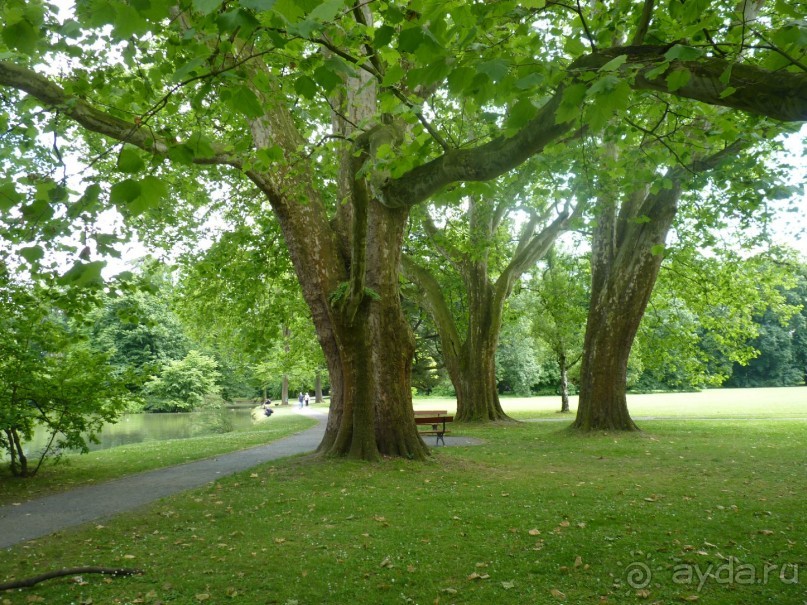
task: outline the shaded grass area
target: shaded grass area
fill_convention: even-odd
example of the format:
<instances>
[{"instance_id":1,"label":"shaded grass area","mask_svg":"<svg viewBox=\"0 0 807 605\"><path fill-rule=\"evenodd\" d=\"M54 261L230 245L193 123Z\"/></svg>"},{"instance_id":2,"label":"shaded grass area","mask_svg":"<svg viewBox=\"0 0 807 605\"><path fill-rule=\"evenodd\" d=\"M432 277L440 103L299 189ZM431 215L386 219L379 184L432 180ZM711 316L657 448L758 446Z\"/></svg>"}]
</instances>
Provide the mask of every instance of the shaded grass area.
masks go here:
<instances>
[{"instance_id":1,"label":"shaded grass area","mask_svg":"<svg viewBox=\"0 0 807 605\"><path fill-rule=\"evenodd\" d=\"M285 415L277 414L270 419L254 424L250 429L183 439L144 442L91 452L87 454L67 454L57 463L47 462L34 477L22 479L12 477L7 466L0 466L0 505L18 502L91 483L104 481L131 474L187 462L264 444L290 435L315 425L316 420L290 413Z\"/></svg>"},{"instance_id":2,"label":"shaded grass area","mask_svg":"<svg viewBox=\"0 0 807 605\"><path fill-rule=\"evenodd\" d=\"M159 503L135 515L23 545L0 554L0 582L66 565L142 566L144 576L111 580L87 576L82 584L60 579L27 591L0 595L12 604L27 603L33 595L48 603L278 603L282 604L347 603L652 603L765 604L801 605L807 598L806 461L807 423L766 421L713 423L668 421L647 424L641 434L580 436L552 424L534 423L483 428L457 427L455 432L486 439L484 446L435 449L434 460L423 464L391 459L378 464L299 458L271 463ZM637 571L652 576L647 585L636 575Z\"/></svg>"}]
</instances>

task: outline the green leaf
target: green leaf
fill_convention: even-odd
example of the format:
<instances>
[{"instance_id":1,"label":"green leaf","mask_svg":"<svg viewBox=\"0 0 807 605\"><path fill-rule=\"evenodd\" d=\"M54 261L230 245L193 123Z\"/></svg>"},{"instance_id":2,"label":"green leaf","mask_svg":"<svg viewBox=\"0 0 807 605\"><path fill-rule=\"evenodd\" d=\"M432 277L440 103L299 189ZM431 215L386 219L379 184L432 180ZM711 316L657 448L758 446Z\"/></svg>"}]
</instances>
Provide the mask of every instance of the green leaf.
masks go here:
<instances>
[{"instance_id":1,"label":"green leaf","mask_svg":"<svg viewBox=\"0 0 807 605\"><path fill-rule=\"evenodd\" d=\"M486 75L495 83L500 82L507 74L509 70L509 63L502 59L494 59L489 61L484 62L477 65L477 71Z\"/></svg>"},{"instance_id":2,"label":"green leaf","mask_svg":"<svg viewBox=\"0 0 807 605\"><path fill-rule=\"evenodd\" d=\"M8 181L0 182L0 211L7 211L20 203L24 200L24 196L20 194L16 191L15 183L9 179Z\"/></svg>"},{"instance_id":3,"label":"green leaf","mask_svg":"<svg viewBox=\"0 0 807 605\"><path fill-rule=\"evenodd\" d=\"M85 263L78 261L73 267L60 277L60 281L65 284L72 284L77 286L81 286L95 284L103 284L103 279L100 273L106 264L104 261L96 261Z\"/></svg>"},{"instance_id":4,"label":"green leaf","mask_svg":"<svg viewBox=\"0 0 807 605\"><path fill-rule=\"evenodd\" d=\"M545 81L545 77L541 74L537 72L533 72L524 77L521 78L515 82L515 87L520 90L527 90L536 86L540 85Z\"/></svg>"},{"instance_id":5,"label":"green leaf","mask_svg":"<svg viewBox=\"0 0 807 605\"><path fill-rule=\"evenodd\" d=\"M677 69L667 76L666 80L669 92L674 92L686 85L691 80L691 72L687 69Z\"/></svg>"},{"instance_id":6,"label":"green leaf","mask_svg":"<svg viewBox=\"0 0 807 605\"><path fill-rule=\"evenodd\" d=\"M271 164L282 160L284 156L282 148L278 145L273 145L272 147L259 149L256 154L260 160L266 163Z\"/></svg>"},{"instance_id":7,"label":"green leaf","mask_svg":"<svg viewBox=\"0 0 807 605\"><path fill-rule=\"evenodd\" d=\"M697 59L703 56L703 51L699 49L687 46L676 44L666 52L664 56L666 60L671 61L677 60L682 61L689 61Z\"/></svg>"},{"instance_id":8,"label":"green leaf","mask_svg":"<svg viewBox=\"0 0 807 605\"><path fill-rule=\"evenodd\" d=\"M33 55L36 49L37 44L39 41L39 33L28 21L22 20L10 25L4 27L2 33L2 39L8 46L28 55Z\"/></svg>"},{"instance_id":9,"label":"green leaf","mask_svg":"<svg viewBox=\"0 0 807 605\"><path fill-rule=\"evenodd\" d=\"M723 99L735 93L737 89L734 87L727 87L720 93L719 98Z\"/></svg>"},{"instance_id":10,"label":"green leaf","mask_svg":"<svg viewBox=\"0 0 807 605\"><path fill-rule=\"evenodd\" d=\"M138 152L130 148L123 148L118 157L117 166L118 170L124 173L131 174L139 172L145 168L145 163Z\"/></svg>"},{"instance_id":11,"label":"green leaf","mask_svg":"<svg viewBox=\"0 0 807 605\"><path fill-rule=\"evenodd\" d=\"M171 161L180 164L192 164L194 160L195 156L193 148L186 144L180 144L169 147L168 152L168 156Z\"/></svg>"},{"instance_id":12,"label":"green leaf","mask_svg":"<svg viewBox=\"0 0 807 605\"><path fill-rule=\"evenodd\" d=\"M140 183L140 195L128 204L127 208L132 215L136 216L157 205L168 197L168 186L163 180L153 176L146 176Z\"/></svg>"},{"instance_id":13,"label":"green leaf","mask_svg":"<svg viewBox=\"0 0 807 605\"><path fill-rule=\"evenodd\" d=\"M448 86L450 91L455 94L460 94L470 86L474 79L477 73L476 70L466 66L462 66L455 69L448 75L447 80Z\"/></svg>"},{"instance_id":14,"label":"green leaf","mask_svg":"<svg viewBox=\"0 0 807 605\"><path fill-rule=\"evenodd\" d=\"M315 80L323 89L327 93L329 93L342 83L342 78L334 71L328 67L324 66L319 66L314 71L313 75Z\"/></svg>"},{"instance_id":15,"label":"green leaf","mask_svg":"<svg viewBox=\"0 0 807 605\"><path fill-rule=\"evenodd\" d=\"M260 24L250 12L239 8L222 13L218 15L216 22L220 32L225 33L237 33L237 37L245 37L250 34Z\"/></svg>"},{"instance_id":16,"label":"green leaf","mask_svg":"<svg viewBox=\"0 0 807 605\"><path fill-rule=\"evenodd\" d=\"M375 30L373 41L373 48L381 48L387 46L391 41L395 32L394 28L388 25L384 25Z\"/></svg>"},{"instance_id":17,"label":"green leaf","mask_svg":"<svg viewBox=\"0 0 807 605\"><path fill-rule=\"evenodd\" d=\"M345 4L344 0L327 0L320 4L309 14L308 18L311 19L322 22L327 22L331 21L345 8Z\"/></svg>"},{"instance_id":18,"label":"green leaf","mask_svg":"<svg viewBox=\"0 0 807 605\"><path fill-rule=\"evenodd\" d=\"M100 185L96 183L89 186L79 200L75 203L70 205L67 210L67 217L71 219L77 218L82 212L91 211L97 206L100 196L101 190L102 190Z\"/></svg>"},{"instance_id":19,"label":"green leaf","mask_svg":"<svg viewBox=\"0 0 807 605\"><path fill-rule=\"evenodd\" d=\"M647 71L643 74L646 79L651 81L654 80L666 72L670 65L668 61L664 61L657 66Z\"/></svg>"},{"instance_id":20,"label":"green leaf","mask_svg":"<svg viewBox=\"0 0 807 605\"><path fill-rule=\"evenodd\" d=\"M19 254L24 258L31 264L35 263L44 257L44 252L42 248L38 245L34 245L20 249Z\"/></svg>"},{"instance_id":21,"label":"green leaf","mask_svg":"<svg viewBox=\"0 0 807 605\"><path fill-rule=\"evenodd\" d=\"M264 110L258 98L252 90L242 84L234 90L229 100L229 105L235 110L244 115L248 118L253 119L260 117L264 114Z\"/></svg>"},{"instance_id":22,"label":"green leaf","mask_svg":"<svg viewBox=\"0 0 807 605\"><path fill-rule=\"evenodd\" d=\"M223 0L193 0L193 6L196 10L205 15L210 13L217 9L221 4Z\"/></svg>"},{"instance_id":23,"label":"green leaf","mask_svg":"<svg viewBox=\"0 0 807 605\"><path fill-rule=\"evenodd\" d=\"M307 99L314 99L318 93L318 87L316 82L307 75L302 75L296 79L294 83L294 88L296 92Z\"/></svg>"},{"instance_id":24,"label":"green leaf","mask_svg":"<svg viewBox=\"0 0 807 605\"><path fill-rule=\"evenodd\" d=\"M424 34L421 27L418 26L402 30L399 34L398 39L398 51L403 52L414 53L424 41Z\"/></svg>"},{"instance_id":25,"label":"green leaf","mask_svg":"<svg viewBox=\"0 0 807 605\"><path fill-rule=\"evenodd\" d=\"M251 9L257 11L270 11L274 6L277 0L241 0L241 4L243 7Z\"/></svg>"},{"instance_id":26,"label":"green leaf","mask_svg":"<svg viewBox=\"0 0 807 605\"><path fill-rule=\"evenodd\" d=\"M131 179L125 179L125 180L117 183L110 188L110 202L119 207L124 207L139 196L141 192L141 187L139 183Z\"/></svg>"},{"instance_id":27,"label":"green leaf","mask_svg":"<svg viewBox=\"0 0 807 605\"><path fill-rule=\"evenodd\" d=\"M537 113L537 109L530 99L521 99L508 112L505 124L508 128L519 129L530 121L535 115Z\"/></svg>"},{"instance_id":28,"label":"green leaf","mask_svg":"<svg viewBox=\"0 0 807 605\"><path fill-rule=\"evenodd\" d=\"M386 72L382 81L382 85L387 86L391 86L396 84L407 74L404 70L400 65L396 64L389 67Z\"/></svg>"},{"instance_id":29,"label":"green leaf","mask_svg":"<svg viewBox=\"0 0 807 605\"><path fill-rule=\"evenodd\" d=\"M604 72L608 72L615 71L621 67L625 63L627 59L627 54L622 54L609 61L598 70Z\"/></svg>"},{"instance_id":30,"label":"green leaf","mask_svg":"<svg viewBox=\"0 0 807 605\"><path fill-rule=\"evenodd\" d=\"M561 124L580 117L582 109L582 104L587 92L587 86L584 84L574 84L567 87L564 91L560 106L556 112L555 119L555 124Z\"/></svg>"}]
</instances>

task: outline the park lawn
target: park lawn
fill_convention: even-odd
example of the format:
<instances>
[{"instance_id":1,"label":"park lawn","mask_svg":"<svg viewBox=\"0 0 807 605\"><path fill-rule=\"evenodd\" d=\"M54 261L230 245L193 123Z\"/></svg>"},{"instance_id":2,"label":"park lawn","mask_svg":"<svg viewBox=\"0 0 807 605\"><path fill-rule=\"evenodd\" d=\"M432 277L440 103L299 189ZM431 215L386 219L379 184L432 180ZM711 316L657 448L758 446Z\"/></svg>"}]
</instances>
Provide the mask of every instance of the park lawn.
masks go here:
<instances>
[{"instance_id":1,"label":"park lawn","mask_svg":"<svg viewBox=\"0 0 807 605\"><path fill-rule=\"evenodd\" d=\"M642 433L580 436L551 423L524 423L482 428L457 427L456 432L485 439L483 446L436 448L433 461L419 463L396 459L373 464L299 457L270 463L144 508L141 512L24 544L0 553L0 582L63 567L83 565L140 567L144 575L111 580L87 574L80 583L60 578L22 592L0 594L0 603L203 603L294 604L401 603L422 604L669 603L802 605L807 598L807 512L803 498L807 490L807 422L798 421L646 422ZM639 575L652 575L646 587Z\"/></svg>"},{"instance_id":2,"label":"park lawn","mask_svg":"<svg viewBox=\"0 0 807 605\"><path fill-rule=\"evenodd\" d=\"M77 487L88 483L105 481L131 474L192 461L265 444L288 436L314 426L317 421L282 409L266 421L256 423L248 429L183 439L142 442L83 454L73 453L65 455L56 463L46 462L34 478L20 479L12 477L7 467L0 464L0 505L10 504Z\"/></svg>"},{"instance_id":3,"label":"park lawn","mask_svg":"<svg viewBox=\"0 0 807 605\"><path fill-rule=\"evenodd\" d=\"M807 387L794 387L739 389L710 389L698 392L638 394L628 394L627 400L630 413L637 418L653 417L658 418L807 418ZM561 403L559 396L522 397L502 396L501 403L503 410L511 417L517 419L543 418L573 421L577 406L577 396L570 397L571 414L559 414ZM445 410L452 412L456 410L456 399L452 397L415 397L414 404L416 409Z\"/></svg>"}]
</instances>

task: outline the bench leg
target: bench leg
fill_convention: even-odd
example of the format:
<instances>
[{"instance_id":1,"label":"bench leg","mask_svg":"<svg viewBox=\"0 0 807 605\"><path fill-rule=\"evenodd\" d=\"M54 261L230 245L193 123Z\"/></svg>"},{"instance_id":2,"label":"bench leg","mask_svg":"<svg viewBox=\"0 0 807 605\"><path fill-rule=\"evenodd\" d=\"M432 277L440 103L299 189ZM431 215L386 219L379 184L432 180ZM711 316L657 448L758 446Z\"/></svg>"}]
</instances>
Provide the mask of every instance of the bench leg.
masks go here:
<instances>
[{"instance_id":1,"label":"bench leg","mask_svg":"<svg viewBox=\"0 0 807 605\"><path fill-rule=\"evenodd\" d=\"M444 440L443 433L437 433L436 438L436 446L439 446L440 442L441 441L442 441L444 446L445 446L445 442Z\"/></svg>"}]
</instances>

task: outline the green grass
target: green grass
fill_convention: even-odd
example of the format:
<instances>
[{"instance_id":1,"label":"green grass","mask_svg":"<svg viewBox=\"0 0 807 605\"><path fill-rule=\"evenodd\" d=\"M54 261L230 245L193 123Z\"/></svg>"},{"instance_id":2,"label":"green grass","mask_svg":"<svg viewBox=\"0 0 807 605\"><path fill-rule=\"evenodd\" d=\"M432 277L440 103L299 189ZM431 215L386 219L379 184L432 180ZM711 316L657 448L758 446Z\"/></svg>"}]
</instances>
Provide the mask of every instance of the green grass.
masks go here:
<instances>
[{"instance_id":1,"label":"green grass","mask_svg":"<svg viewBox=\"0 0 807 605\"><path fill-rule=\"evenodd\" d=\"M111 580L85 575L84 584L58 579L23 592L0 594L0 603L17 605L38 597L45 603L147 603L412 604L677 603L696 597L699 604L802 605L807 599L807 553L804 496L807 491L807 422L749 421L647 421L641 434L579 436L551 422L455 430L487 440L483 446L435 449L434 460L423 464L391 459L378 464L298 458L267 464L119 518L0 552L0 582L68 565L142 566L144 576ZM654 575L645 592L627 584L627 573L641 564ZM762 581L765 564L785 568L785 582L769 570L767 582L744 584L752 565ZM696 569L705 573L710 565L719 575L699 585ZM793 584L793 566L800 566L803 578Z\"/></svg>"},{"instance_id":2,"label":"green grass","mask_svg":"<svg viewBox=\"0 0 807 605\"><path fill-rule=\"evenodd\" d=\"M782 388L747 389L712 389L699 392L685 393L628 394L628 404L631 414L636 417L691 418L772 418L792 417L807 418L807 387L786 387ZM513 418L521 419L534 418L569 418L570 424L577 407L577 397L570 397L572 415L561 415L558 411L560 407L560 396L548 397L501 397L501 403L504 411ZM456 408L456 399L447 397L417 397L414 406L421 409L446 409L453 412Z\"/></svg>"},{"instance_id":3,"label":"green grass","mask_svg":"<svg viewBox=\"0 0 807 605\"><path fill-rule=\"evenodd\" d=\"M56 464L47 462L34 477L23 479L12 478L7 468L0 467L0 505L18 502L93 482L99 482L135 473L187 462L264 444L287 436L315 425L314 419L298 415L287 409L281 409L266 421L256 423L250 429L183 439L144 442L91 452L87 454L67 454Z\"/></svg>"}]
</instances>

